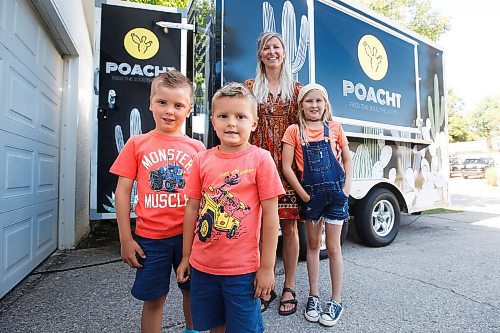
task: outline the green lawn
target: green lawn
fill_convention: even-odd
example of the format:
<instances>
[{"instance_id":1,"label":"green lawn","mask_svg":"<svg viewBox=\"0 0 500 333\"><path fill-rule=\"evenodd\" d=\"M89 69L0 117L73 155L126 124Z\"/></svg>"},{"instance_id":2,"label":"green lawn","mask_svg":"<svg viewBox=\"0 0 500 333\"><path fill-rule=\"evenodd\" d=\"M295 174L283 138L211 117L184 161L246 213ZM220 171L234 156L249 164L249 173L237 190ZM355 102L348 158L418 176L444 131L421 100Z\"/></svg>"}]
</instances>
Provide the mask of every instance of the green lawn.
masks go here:
<instances>
[{"instance_id":1,"label":"green lawn","mask_svg":"<svg viewBox=\"0 0 500 333\"><path fill-rule=\"evenodd\" d=\"M439 208L427 210L422 212L422 213L427 215L434 214L452 213L456 213L464 211L456 207L446 207L444 208Z\"/></svg>"}]
</instances>

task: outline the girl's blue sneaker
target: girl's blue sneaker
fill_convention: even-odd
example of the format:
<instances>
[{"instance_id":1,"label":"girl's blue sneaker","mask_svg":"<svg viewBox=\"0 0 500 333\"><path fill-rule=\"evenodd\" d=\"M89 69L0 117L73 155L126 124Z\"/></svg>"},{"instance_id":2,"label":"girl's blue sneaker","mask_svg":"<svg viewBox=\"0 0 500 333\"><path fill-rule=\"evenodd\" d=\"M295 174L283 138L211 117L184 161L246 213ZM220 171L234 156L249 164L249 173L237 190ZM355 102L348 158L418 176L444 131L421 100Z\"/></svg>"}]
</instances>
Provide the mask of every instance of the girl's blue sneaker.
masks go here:
<instances>
[{"instance_id":1,"label":"girl's blue sneaker","mask_svg":"<svg viewBox=\"0 0 500 333\"><path fill-rule=\"evenodd\" d=\"M185 328L184 331L184 333L199 333L199 332L195 330L191 330L187 328Z\"/></svg>"}]
</instances>

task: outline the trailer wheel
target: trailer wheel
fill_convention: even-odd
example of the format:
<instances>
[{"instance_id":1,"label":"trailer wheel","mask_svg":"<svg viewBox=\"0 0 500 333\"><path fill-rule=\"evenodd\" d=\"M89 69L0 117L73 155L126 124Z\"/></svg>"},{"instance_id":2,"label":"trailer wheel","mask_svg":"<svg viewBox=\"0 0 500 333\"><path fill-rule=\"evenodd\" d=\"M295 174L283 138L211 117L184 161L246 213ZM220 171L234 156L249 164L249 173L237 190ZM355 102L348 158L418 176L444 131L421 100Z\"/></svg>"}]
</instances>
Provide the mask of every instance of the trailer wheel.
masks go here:
<instances>
[{"instance_id":1,"label":"trailer wheel","mask_svg":"<svg viewBox=\"0 0 500 333\"><path fill-rule=\"evenodd\" d=\"M400 225L400 209L398 201L392 192L386 189L380 188L370 193L357 204L354 217L356 230L361 239L368 245L374 247L380 247L388 245L396 238Z\"/></svg>"},{"instance_id":2,"label":"trailer wheel","mask_svg":"<svg viewBox=\"0 0 500 333\"><path fill-rule=\"evenodd\" d=\"M299 246L299 260L305 261L307 257L307 231L305 223L298 222ZM328 258L326 246L325 228L323 224L322 233L322 242L319 256L321 260ZM347 236L348 232L349 223L349 219L346 219L343 224L341 233L340 237L341 237L340 241L342 245Z\"/></svg>"}]
</instances>

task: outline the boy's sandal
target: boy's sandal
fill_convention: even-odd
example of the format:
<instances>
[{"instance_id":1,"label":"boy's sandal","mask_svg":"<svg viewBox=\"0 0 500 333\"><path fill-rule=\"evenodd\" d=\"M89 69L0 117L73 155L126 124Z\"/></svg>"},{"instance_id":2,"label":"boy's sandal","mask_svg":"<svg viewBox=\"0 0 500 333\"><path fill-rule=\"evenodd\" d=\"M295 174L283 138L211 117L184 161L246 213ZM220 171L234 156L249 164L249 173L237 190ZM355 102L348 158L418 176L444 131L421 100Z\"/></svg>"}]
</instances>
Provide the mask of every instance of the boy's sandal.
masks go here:
<instances>
[{"instance_id":1,"label":"boy's sandal","mask_svg":"<svg viewBox=\"0 0 500 333\"><path fill-rule=\"evenodd\" d=\"M261 307L261 313L267 310L270 304L277 296L276 292L273 290L271 290L270 294L270 298L267 300L263 299L265 298L260 298L261 304L264 307Z\"/></svg>"},{"instance_id":2,"label":"boy's sandal","mask_svg":"<svg viewBox=\"0 0 500 333\"><path fill-rule=\"evenodd\" d=\"M294 290L289 288L284 287L282 293L282 294L281 298L285 292L289 292L293 297L293 299L287 300L284 301L280 299L280 302L278 311L279 315L285 316L290 315L296 312L297 308L297 304L298 302L296 298L296 294ZM292 309L288 310L281 310L282 305L283 306L287 304L293 304L293 305Z\"/></svg>"}]
</instances>

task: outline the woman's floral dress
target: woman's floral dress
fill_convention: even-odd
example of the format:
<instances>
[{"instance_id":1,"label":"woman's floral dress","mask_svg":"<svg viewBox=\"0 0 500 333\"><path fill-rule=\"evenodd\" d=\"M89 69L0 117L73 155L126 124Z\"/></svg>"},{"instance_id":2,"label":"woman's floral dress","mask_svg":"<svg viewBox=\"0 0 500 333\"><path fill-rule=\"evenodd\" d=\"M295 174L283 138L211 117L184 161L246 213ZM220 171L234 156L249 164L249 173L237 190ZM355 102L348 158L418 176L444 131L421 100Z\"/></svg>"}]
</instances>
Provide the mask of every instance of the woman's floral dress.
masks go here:
<instances>
[{"instance_id":1,"label":"woman's floral dress","mask_svg":"<svg viewBox=\"0 0 500 333\"><path fill-rule=\"evenodd\" d=\"M252 134L250 140L252 144L267 150L271 153L286 191L285 195L279 199L279 213L280 219L291 220L295 220L299 219L297 198L293 189L287 182L282 172L282 138L289 125L297 123L298 105L298 94L303 85L301 83L294 81L294 88L293 95L291 100L282 100L279 93L276 97L269 93L267 103L258 103L258 125L256 129ZM255 79L249 79L243 83L252 91Z\"/></svg>"}]
</instances>

